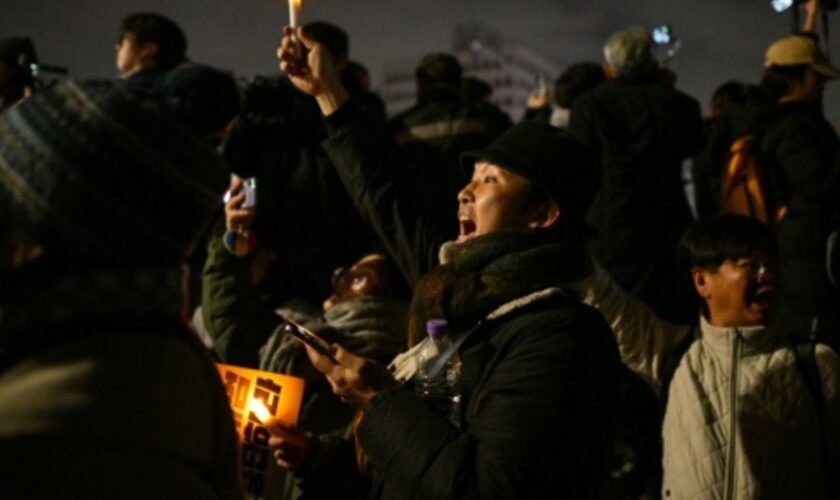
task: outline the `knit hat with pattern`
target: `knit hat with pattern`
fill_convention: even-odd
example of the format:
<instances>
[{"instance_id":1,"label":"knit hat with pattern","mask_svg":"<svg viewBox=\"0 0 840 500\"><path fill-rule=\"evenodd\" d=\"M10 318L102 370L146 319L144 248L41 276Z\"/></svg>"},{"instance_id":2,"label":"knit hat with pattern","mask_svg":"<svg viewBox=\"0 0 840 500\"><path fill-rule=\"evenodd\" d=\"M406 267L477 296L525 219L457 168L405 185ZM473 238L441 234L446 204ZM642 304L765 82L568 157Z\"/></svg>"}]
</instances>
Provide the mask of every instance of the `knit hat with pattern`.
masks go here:
<instances>
[{"instance_id":1,"label":"knit hat with pattern","mask_svg":"<svg viewBox=\"0 0 840 500\"><path fill-rule=\"evenodd\" d=\"M160 108L157 103L117 82L76 82L68 81L38 93L0 115L0 210L5 211L49 249L101 264L138 265L170 265L182 262L192 250L196 241L220 205L220 196L228 180L227 168L211 147Z\"/></svg>"}]
</instances>

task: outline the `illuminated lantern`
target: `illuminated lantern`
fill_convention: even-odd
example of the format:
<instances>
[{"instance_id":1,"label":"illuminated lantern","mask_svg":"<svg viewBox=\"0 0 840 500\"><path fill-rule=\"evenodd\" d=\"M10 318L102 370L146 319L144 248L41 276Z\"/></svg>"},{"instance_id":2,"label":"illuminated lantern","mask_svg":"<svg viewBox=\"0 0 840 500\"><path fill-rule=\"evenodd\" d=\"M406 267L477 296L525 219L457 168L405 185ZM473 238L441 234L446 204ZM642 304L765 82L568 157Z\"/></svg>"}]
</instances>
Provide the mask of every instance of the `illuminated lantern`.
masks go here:
<instances>
[{"instance_id":1,"label":"illuminated lantern","mask_svg":"<svg viewBox=\"0 0 840 500\"><path fill-rule=\"evenodd\" d=\"M236 429L240 444L240 462L247 496L271 498L278 495L282 487L283 473L274 462L268 443L270 433L266 426L269 422L292 426L297 425L303 396L304 380L296 377L223 364L216 364L230 402Z\"/></svg>"}]
</instances>

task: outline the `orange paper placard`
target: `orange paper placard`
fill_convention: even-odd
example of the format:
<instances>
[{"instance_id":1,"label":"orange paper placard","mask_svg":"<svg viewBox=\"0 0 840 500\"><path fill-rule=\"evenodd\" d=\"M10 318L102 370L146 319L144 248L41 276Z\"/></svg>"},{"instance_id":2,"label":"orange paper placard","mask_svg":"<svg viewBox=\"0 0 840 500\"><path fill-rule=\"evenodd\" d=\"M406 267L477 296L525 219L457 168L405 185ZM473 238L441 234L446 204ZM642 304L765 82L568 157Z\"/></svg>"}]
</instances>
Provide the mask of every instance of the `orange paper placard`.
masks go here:
<instances>
[{"instance_id":1,"label":"orange paper placard","mask_svg":"<svg viewBox=\"0 0 840 500\"><path fill-rule=\"evenodd\" d=\"M282 474L272 459L268 444L270 433L266 425L270 422L278 422L291 426L296 425L299 417L304 387L304 380L300 378L224 364L216 364L231 404L235 426L241 446L240 462L246 494L253 498L274 496L282 486Z\"/></svg>"}]
</instances>

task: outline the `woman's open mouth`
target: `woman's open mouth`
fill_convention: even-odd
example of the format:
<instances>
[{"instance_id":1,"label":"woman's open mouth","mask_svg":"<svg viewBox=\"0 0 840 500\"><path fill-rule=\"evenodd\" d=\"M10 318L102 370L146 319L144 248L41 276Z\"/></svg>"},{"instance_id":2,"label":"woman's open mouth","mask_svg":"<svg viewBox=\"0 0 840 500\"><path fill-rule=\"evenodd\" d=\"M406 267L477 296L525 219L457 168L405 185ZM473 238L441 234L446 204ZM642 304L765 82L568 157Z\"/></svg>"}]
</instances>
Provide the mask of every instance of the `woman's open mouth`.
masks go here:
<instances>
[{"instance_id":1,"label":"woman's open mouth","mask_svg":"<svg viewBox=\"0 0 840 500\"><path fill-rule=\"evenodd\" d=\"M460 229L459 236L456 242L461 242L472 237L475 233L477 228L475 222L467 218L459 218L459 225Z\"/></svg>"}]
</instances>

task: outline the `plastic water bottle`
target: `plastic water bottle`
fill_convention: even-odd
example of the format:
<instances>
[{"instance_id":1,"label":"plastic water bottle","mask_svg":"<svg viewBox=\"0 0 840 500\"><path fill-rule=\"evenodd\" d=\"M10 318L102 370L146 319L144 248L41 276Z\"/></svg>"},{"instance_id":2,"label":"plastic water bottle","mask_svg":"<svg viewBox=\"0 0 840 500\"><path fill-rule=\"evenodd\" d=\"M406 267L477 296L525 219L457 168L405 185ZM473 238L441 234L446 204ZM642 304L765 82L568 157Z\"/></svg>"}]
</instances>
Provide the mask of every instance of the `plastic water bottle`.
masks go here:
<instances>
[{"instance_id":1,"label":"plastic water bottle","mask_svg":"<svg viewBox=\"0 0 840 500\"><path fill-rule=\"evenodd\" d=\"M461 415L461 403L460 385L461 365L459 357L448 331L448 322L443 319L433 319L428 321L426 326L428 337L424 340L419 353L419 363L415 385L415 390L434 410L448 418L456 427L460 427Z\"/></svg>"}]
</instances>

